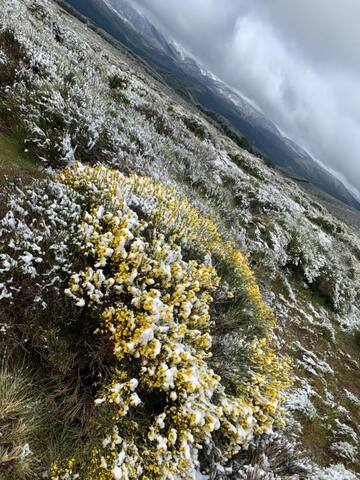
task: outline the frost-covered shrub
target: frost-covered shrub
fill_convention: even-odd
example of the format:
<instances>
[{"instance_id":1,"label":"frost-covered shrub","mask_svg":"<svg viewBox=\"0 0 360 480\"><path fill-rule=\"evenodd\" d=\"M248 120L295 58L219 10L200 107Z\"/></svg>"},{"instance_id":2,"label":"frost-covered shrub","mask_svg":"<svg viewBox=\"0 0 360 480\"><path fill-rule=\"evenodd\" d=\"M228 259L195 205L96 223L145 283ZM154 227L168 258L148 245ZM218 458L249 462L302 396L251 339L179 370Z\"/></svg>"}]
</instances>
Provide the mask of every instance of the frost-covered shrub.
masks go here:
<instances>
[{"instance_id":1,"label":"frost-covered shrub","mask_svg":"<svg viewBox=\"0 0 360 480\"><path fill-rule=\"evenodd\" d=\"M118 89L125 89L127 88L129 84L128 80L124 77L114 73L109 78L109 86L110 88L115 90Z\"/></svg>"},{"instance_id":2,"label":"frost-covered shrub","mask_svg":"<svg viewBox=\"0 0 360 480\"><path fill-rule=\"evenodd\" d=\"M78 235L78 225L85 199L63 184L46 178L24 187L18 186L10 189L2 207L5 211L0 221L0 314L1 322L0 347L11 361L22 358L22 352L34 359L36 365L44 369L45 376L52 385L51 394L55 396L62 395L63 401L68 404L67 412L71 415L73 410L79 411L79 396L83 396L84 391L78 387L77 375L88 369L89 364L96 365L95 359L88 359L89 355L81 346L91 325L83 328L83 336L72 336L69 325L79 320L79 313L69 300L63 297L69 276L80 262L77 255Z\"/></svg>"},{"instance_id":3,"label":"frost-covered shrub","mask_svg":"<svg viewBox=\"0 0 360 480\"><path fill-rule=\"evenodd\" d=\"M337 442L332 444L330 448L333 453L339 457L346 461L355 462L356 462L358 452L358 448L351 443L350 443L346 441L339 441Z\"/></svg>"},{"instance_id":4,"label":"frost-covered shrub","mask_svg":"<svg viewBox=\"0 0 360 480\"><path fill-rule=\"evenodd\" d=\"M301 457L294 443L288 441L284 436L279 433L266 435L252 442L248 450L239 455L236 460L238 464L242 465L239 471L239 478L252 478L257 479L258 477L249 475L251 468L258 471L259 478L265 477L263 478L288 479L307 478L308 470L303 464Z\"/></svg>"},{"instance_id":5,"label":"frost-covered shrub","mask_svg":"<svg viewBox=\"0 0 360 480\"><path fill-rule=\"evenodd\" d=\"M265 305L245 258L231 242L224 242L214 223L203 216L185 200L177 199L175 192L149 179L135 176L126 177L119 173L101 166L94 168L77 164L58 177L80 193L91 197L93 207L85 215L80 226L81 251L86 261L83 269L72 275L66 293L85 314L93 309L99 313L98 335L109 337L113 349L114 363L111 381L103 386L95 403L105 417L110 409L112 421L104 437L93 450L91 462L84 466L80 460L64 467L54 465L52 478L59 479L78 471L86 478L95 475L105 478L154 479L194 478L199 462L198 454L205 445L219 445L223 462L232 457L256 435L268 432L273 426L282 424L282 392L287 383L287 364L276 356L272 336L274 323L271 311ZM242 280L242 287L225 288L225 298L235 298L239 294L247 306L251 321L265 327L261 338L254 337L248 344L247 361L252 372L247 385L243 385L236 394L229 394L221 384L221 378L209 366L211 342L210 329L211 323L210 306L221 282L210 259L220 257ZM196 248L196 259L191 258Z\"/></svg>"},{"instance_id":6,"label":"frost-covered shrub","mask_svg":"<svg viewBox=\"0 0 360 480\"><path fill-rule=\"evenodd\" d=\"M26 308L31 310L46 309L52 295L60 295L65 280L71 272L75 258L75 247L77 243L77 224L80 220L81 209L79 195L63 184L46 179L37 181L32 185L21 189L16 186L7 198L7 212L0 221L0 299L9 304L10 308L15 303L26 304Z\"/></svg>"},{"instance_id":7,"label":"frost-covered shrub","mask_svg":"<svg viewBox=\"0 0 360 480\"><path fill-rule=\"evenodd\" d=\"M158 134L169 137L172 136L174 130L173 129L169 121L163 113L148 103L145 103L139 106L139 110L154 126Z\"/></svg>"},{"instance_id":8,"label":"frost-covered shrub","mask_svg":"<svg viewBox=\"0 0 360 480\"><path fill-rule=\"evenodd\" d=\"M315 476L320 480L358 480L358 475L348 470L341 463L336 465L332 465L320 471L316 471Z\"/></svg>"},{"instance_id":9,"label":"frost-covered shrub","mask_svg":"<svg viewBox=\"0 0 360 480\"><path fill-rule=\"evenodd\" d=\"M293 235L287 247L289 259L289 263L301 269L307 282L311 284L320 276L321 271L325 266L327 262L325 246L325 242L314 244L312 239L305 230L296 230ZM328 243L331 240L325 239Z\"/></svg>"},{"instance_id":10,"label":"frost-covered shrub","mask_svg":"<svg viewBox=\"0 0 360 480\"><path fill-rule=\"evenodd\" d=\"M205 126L200 120L195 117L183 117L183 121L186 126L190 132L191 132L197 137L201 140L205 140L207 137L207 131Z\"/></svg>"},{"instance_id":11,"label":"frost-covered shrub","mask_svg":"<svg viewBox=\"0 0 360 480\"><path fill-rule=\"evenodd\" d=\"M13 32L8 29L0 30L0 63L1 67L0 72L0 98L4 97L4 88L11 86L16 79L17 70L21 68L24 63L29 63L24 48L16 38Z\"/></svg>"},{"instance_id":12,"label":"frost-covered shrub","mask_svg":"<svg viewBox=\"0 0 360 480\"><path fill-rule=\"evenodd\" d=\"M300 478L310 478L311 467L304 463L303 459L293 443L289 442L281 433L274 433L269 435L260 437L251 442L248 449L241 452L235 458L226 468L221 468L214 464L211 470L212 473L210 477L213 480L297 480Z\"/></svg>"},{"instance_id":13,"label":"frost-covered shrub","mask_svg":"<svg viewBox=\"0 0 360 480\"><path fill-rule=\"evenodd\" d=\"M271 311L263 302L254 278L245 258L232 243L223 239L215 224L184 200L177 198L175 191L144 177L130 176L100 166L93 168L76 165L62 173L57 181L47 178L9 194L1 224L1 313L7 323L2 326L2 340L15 352L21 346L40 363L52 385L51 393L65 408L70 428L76 428L75 422L84 422L93 408L88 406L89 398L96 396L96 412L90 416L92 423L100 416L96 437L88 445L92 456L91 469L105 475L118 475L128 467L130 477L157 478L189 478L199 466L198 453L204 445L221 451L219 459L224 462L245 446L252 438L282 423L282 392L287 384L287 364L277 357L273 340L274 319ZM243 303L242 316L257 328L244 334L243 343L247 375L239 380L239 388L228 392L221 383L219 373L210 368L212 315L223 301ZM53 465L53 478L65 478L78 466L81 456L63 466ZM216 272L216 264L222 276L227 271L232 271L233 284L222 281ZM208 468L210 463L203 460L203 468Z\"/></svg>"},{"instance_id":14,"label":"frost-covered shrub","mask_svg":"<svg viewBox=\"0 0 360 480\"><path fill-rule=\"evenodd\" d=\"M333 308L336 312L345 314L349 312L351 306L356 304L359 291L357 291L357 287L349 277L338 269L334 270L334 268L328 263L322 270L316 280L315 284L321 294L328 298Z\"/></svg>"},{"instance_id":15,"label":"frost-covered shrub","mask_svg":"<svg viewBox=\"0 0 360 480\"><path fill-rule=\"evenodd\" d=\"M286 249L288 259L287 264L299 270L304 277L305 281L329 301L334 310L340 313L346 313L357 300L359 293L358 277L359 273L351 257L346 255L346 253L338 252L336 258L334 255L334 249L340 248L329 235L317 232L315 242L312 235L307 230L296 228L291 237ZM336 269L334 266L334 261L336 261Z\"/></svg>"},{"instance_id":16,"label":"frost-covered shrub","mask_svg":"<svg viewBox=\"0 0 360 480\"><path fill-rule=\"evenodd\" d=\"M299 388L292 391L289 395L286 403L288 408L293 411L299 412L307 417L312 420L317 416L317 412L315 407L311 401L311 397L313 396L314 392L310 386L306 385L305 384L304 388Z\"/></svg>"}]
</instances>

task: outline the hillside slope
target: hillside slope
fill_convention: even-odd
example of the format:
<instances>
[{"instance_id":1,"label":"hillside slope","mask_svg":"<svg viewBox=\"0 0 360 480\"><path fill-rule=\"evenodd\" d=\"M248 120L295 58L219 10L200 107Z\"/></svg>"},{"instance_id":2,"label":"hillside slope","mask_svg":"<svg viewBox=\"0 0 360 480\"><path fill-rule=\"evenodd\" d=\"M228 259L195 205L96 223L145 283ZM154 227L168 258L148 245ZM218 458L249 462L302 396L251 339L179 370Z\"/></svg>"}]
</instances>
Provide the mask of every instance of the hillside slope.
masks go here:
<instances>
[{"instance_id":1,"label":"hillside slope","mask_svg":"<svg viewBox=\"0 0 360 480\"><path fill-rule=\"evenodd\" d=\"M261 152L274 164L282 168L289 174L305 179L325 192L353 207L360 209L359 200L345 187L343 183L312 158L310 154L290 139L284 136L273 122L247 100L209 72L194 59L155 27L126 0L66 0L66 3L71 5L134 52L147 61L157 70L167 83L176 89L189 101L198 105L211 112L215 112L230 123L240 136L245 135L255 149Z\"/></svg>"},{"instance_id":2,"label":"hillside slope","mask_svg":"<svg viewBox=\"0 0 360 480\"><path fill-rule=\"evenodd\" d=\"M90 335L96 317L87 317L80 297L76 306L63 296L71 275L84 273L82 260L74 254L81 237L75 227L86 204L92 216L83 217L90 224L105 213L93 213L101 187L87 170L88 177L72 179L78 161L87 166L106 165L126 175L133 173L161 182L178 198L186 198L199 212L197 218L208 217L222 230L224 251L228 241L247 255L266 303L274 309L278 324L275 337L272 328L267 329L272 341L276 343L279 366L286 355L292 357L294 384L289 390L286 406L290 414L286 429L275 426L263 437L257 435L247 451L243 449L232 463L224 463L214 448L210 461L199 460L211 479L288 479L351 480L359 478L360 363L360 237L355 231L331 215L324 207L291 181L233 142L169 88L148 73L148 68L121 46L49 0L0 0L0 134L1 209L0 284L1 345L9 364L27 361L32 378L24 384L40 381L39 391L52 388L47 412L69 382L70 391L82 399L74 409L74 395L65 400L72 424L87 437L97 429L91 424L83 429L82 420L92 411L96 386L93 371L107 379L108 370L99 366L99 354L113 365L109 349ZM228 263L215 265L227 281L216 302L215 321L209 328L213 341L209 366L223 378L226 394L252 386L246 371L247 335L259 335L251 305L239 294L236 305L224 300L226 292L237 284ZM82 444L81 434L62 428L61 421L52 425L53 437L43 448L50 457L72 454L72 445ZM184 264L196 260L208 268L210 260L202 256L211 243L199 231L195 250L182 246ZM5 479L37 478L29 472L12 472L11 460L5 459L7 444L0 439L0 468ZM131 205L131 218L145 219L155 206L143 190ZM22 437L17 457L29 459L28 447L35 439ZM147 403L156 411L166 393L148 395ZM78 339L70 324L73 317L85 328ZM42 367L44 359L55 374L50 384ZM54 172L67 167L67 181L60 183ZM36 282L36 295L28 287L34 284L32 273L40 267L40 277ZM137 429L140 421L136 415L127 425L128 432ZM21 302L13 304L10 295L19 295L20 287L25 291ZM62 435L67 438L67 448L60 452L57 442ZM63 351L58 332L66 332L67 350ZM148 234L136 232L142 242L150 242ZM90 353L85 348L90 337L95 342ZM263 374L276 379L276 372L270 368ZM8 385L9 377L2 373L1 385ZM109 391L97 402L107 404ZM51 478L77 478L53 473ZM69 290L76 297L76 281ZM200 429L195 429L196 438L202 439ZM77 369L79 359L87 365ZM19 259L17 268L10 259ZM35 325L40 317L42 330ZM16 232L16 243L9 238ZM35 397L28 404L37 406ZM32 223L26 212L34 214ZM89 254L90 263L97 252Z\"/></svg>"}]
</instances>

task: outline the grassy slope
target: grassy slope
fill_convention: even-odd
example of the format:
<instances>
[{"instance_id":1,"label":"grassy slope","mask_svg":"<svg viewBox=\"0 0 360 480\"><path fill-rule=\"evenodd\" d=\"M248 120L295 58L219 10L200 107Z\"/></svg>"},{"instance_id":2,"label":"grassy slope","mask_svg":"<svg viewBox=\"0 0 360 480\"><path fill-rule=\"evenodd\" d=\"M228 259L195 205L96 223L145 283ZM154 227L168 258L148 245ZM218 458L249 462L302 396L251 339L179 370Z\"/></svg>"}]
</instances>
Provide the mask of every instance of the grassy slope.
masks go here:
<instances>
[{"instance_id":1,"label":"grassy slope","mask_svg":"<svg viewBox=\"0 0 360 480\"><path fill-rule=\"evenodd\" d=\"M351 425L356 429L359 422L359 411L347 402L344 392L344 388L351 391L359 397L358 367L347 357L347 353L354 359L359 359L360 347L355 343L354 336L344 334L336 329L336 321L332 324L336 334L335 339L331 339L330 330L324 324L323 320L332 317L320 298L309 297L309 290L304 290L295 278L291 282L297 301L291 301L288 290L271 286L272 292L276 293L276 306L279 319L281 323L283 348L295 359L297 374L301 379L305 379L315 391L313 402L317 410L317 417L312 420L305 416L299 415L303 430L301 437L302 443L312 458L322 464L334 463L339 460L334 458L328 448L333 441L335 419L341 417L338 406L346 406L351 413ZM38 174L36 164L22 153L20 145L13 139L0 135L0 182L6 183L3 179L16 177L29 178ZM122 58L122 54L102 41L88 29L75 23L76 32L86 41L93 42L111 56L114 64ZM302 351L297 342L307 350L315 353L317 359L326 361L334 371L334 375L318 370L315 375L308 368L304 368L306 354ZM274 214L266 215L262 218L255 212L256 223L266 225L270 232ZM221 207L231 213L235 210L232 198ZM268 271L258 266L259 277L263 277L263 283L267 284ZM335 406L331 407L325 397L328 390L334 397ZM247 166L241 163L239 166L242 179ZM255 185L255 173L249 172L253 177L251 184ZM227 186L226 193L231 197L232 191ZM147 86L149 91L153 88L151 80ZM353 466L354 469L360 468L358 461L358 466ZM189 189L195 189L192 184ZM124 63L129 64L127 59ZM311 317L313 322L308 321ZM315 316L313 309L317 312Z\"/></svg>"},{"instance_id":2,"label":"grassy slope","mask_svg":"<svg viewBox=\"0 0 360 480\"><path fill-rule=\"evenodd\" d=\"M322 321L321 313L326 311L321 297L317 298L307 290L293 284L293 291L297 298L296 304L289 305L285 297L285 290L279 297L279 308L284 307L284 315L277 313L282 327L282 337L285 351L294 359L295 373L298 379L296 386L300 388L304 386L304 381L309 385L313 392L310 396L310 400L317 412L314 418L305 413L297 412L296 417L302 427L302 445L310 456L320 465L326 466L329 459L332 455L331 446L335 441L348 440L341 435L336 422L347 423L356 432L360 423L360 410L351 403L344 393L348 390L360 398L359 369L358 361L354 360L359 358L360 346L354 335L344 332L334 323L328 324ZM359 471L360 458L358 454L358 463L351 466L355 471ZM342 410L347 408L351 413L351 418ZM314 318L314 307L321 316ZM349 466L351 462L343 462Z\"/></svg>"},{"instance_id":3,"label":"grassy slope","mask_svg":"<svg viewBox=\"0 0 360 480\"><path fill-rule=\"evenodd\" d=\"M1 175L0 180L3 184L6 178L11 178L17 175L21 175L23 177L30 177L39 174L39 168L37 163L23 152L21 146L16 139L6 136L0 132L0 169Z\"/></svg>"}]
</instances>

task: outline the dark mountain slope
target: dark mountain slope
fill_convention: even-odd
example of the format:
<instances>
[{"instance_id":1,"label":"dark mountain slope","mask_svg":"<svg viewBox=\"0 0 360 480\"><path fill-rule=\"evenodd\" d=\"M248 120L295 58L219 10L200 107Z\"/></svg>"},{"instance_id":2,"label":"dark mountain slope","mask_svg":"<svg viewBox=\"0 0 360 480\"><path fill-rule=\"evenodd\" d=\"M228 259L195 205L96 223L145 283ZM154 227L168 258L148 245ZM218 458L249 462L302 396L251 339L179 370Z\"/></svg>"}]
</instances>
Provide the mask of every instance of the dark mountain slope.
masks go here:
<instances>
[{"instance_id":1,"label":"dark mountain slope","mask_svg":"<svg viewBox=\"0 0 360 480\"><path fill-rule=\"evenodd\" d=\"M360 209L360 203L339 180L320 165L303 149L289 139L283 136L275 124L268 119L242 97L203 69L196 61L183 52L152 25L144 16L139 13L125 0L65 0L69 4L142 58L151 63L170 86L187 99L199 104L204 108L218 113L230 122L239 131L240 135L245 135L253 146L262 153L274 164L284 169L287 173L304 179L325 192L352 207Z\"/></svg>"}]
</instances>

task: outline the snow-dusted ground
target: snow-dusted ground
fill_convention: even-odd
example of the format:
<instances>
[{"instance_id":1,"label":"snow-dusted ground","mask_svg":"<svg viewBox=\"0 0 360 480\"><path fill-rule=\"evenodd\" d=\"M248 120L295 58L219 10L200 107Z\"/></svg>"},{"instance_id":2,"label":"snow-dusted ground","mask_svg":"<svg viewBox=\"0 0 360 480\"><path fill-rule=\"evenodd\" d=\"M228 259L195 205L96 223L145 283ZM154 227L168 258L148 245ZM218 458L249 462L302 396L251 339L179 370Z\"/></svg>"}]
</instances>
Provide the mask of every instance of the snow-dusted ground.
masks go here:
<instances>
[{"instance_id":1,"label":"snow-dusted ground","mask_svg":"<svg viewBox=\"0 0 360 480\"><path fill-rule=\"evenodd\" d=\"M14 29L16 36L27 52L29 62L21 65L15 86L7 90L6 99L10 105L21 105L20 116L27 132L27 148L38 155L45 166L70 164L79 157L84 161L105 161L122 170L139 172L175 185L177 190L186 194L204 211L212 212L249 255L267 300L275 309L279 323L278 341L280 350L294 358L296 383L289 395L288 405L294 416L287 435L296 439L309 457L319 464L307 478L326 480L354 480L360 469L359 451L360 391L359 376L360 347L356 344L354 332L360 328L360 239L353 231L332 216L318 203L308 196L294 183L265 165L263 161L243 150L221 135L202 117L151 76L126 52L107 43L84 24L67 14L51 1L1 0L0 24ZM217 339L222 348L222 363L232 369L237 338L231 334ZM29 275L36 266L34 252L30 249L28 257L16 260ZM110 88L109 77L120 78L121 87ZM9 61L5 52L0 49L0 66ZM2 230L14 228L10 216L2 226ZM10 291L2 280L0 296L8 295ZM0 269L5 272L8 259L0 258Z\"/></svg>"}]
</instances>

